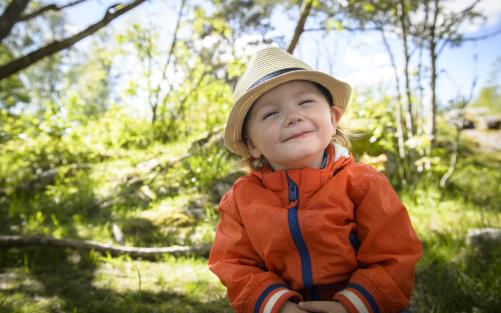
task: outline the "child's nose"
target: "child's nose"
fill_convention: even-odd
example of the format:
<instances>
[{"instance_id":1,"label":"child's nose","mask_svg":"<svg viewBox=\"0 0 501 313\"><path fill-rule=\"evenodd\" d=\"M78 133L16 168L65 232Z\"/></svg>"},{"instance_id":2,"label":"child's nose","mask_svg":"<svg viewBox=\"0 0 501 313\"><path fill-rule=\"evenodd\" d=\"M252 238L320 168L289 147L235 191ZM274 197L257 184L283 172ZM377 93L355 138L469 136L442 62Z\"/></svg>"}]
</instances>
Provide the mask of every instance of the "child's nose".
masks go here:
<instances>
[{"instance_id":1,"label":"child's nose","mask_svg":"<svg viewBox=\"0 0 501 313\"><path fill-rule=\"evenodd\" d=\"M302 117L297 110L291 110L288 112L287 119L287 123L286 123L289 127L289 125L293 125L301 121L302 121L303 118Z\"/></svg>"}]
</instances>

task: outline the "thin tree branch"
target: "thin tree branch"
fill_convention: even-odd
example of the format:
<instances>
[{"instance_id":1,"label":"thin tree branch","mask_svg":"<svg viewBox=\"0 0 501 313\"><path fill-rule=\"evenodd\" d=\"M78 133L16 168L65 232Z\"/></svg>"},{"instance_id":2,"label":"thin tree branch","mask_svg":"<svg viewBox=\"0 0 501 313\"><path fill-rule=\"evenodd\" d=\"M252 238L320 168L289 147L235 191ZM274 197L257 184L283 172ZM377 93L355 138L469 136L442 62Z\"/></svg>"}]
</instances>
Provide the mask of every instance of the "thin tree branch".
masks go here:
<instances>
[{"instance_id":1,"label":"thin tree branch","mask_svg":"<svg viewBox=\"0 0 501 313\"><path fill-rule=\"evenodd\" d=\"M58 6L59 5L53 3L40 8L39 9L27 14L21 16L19 20L20 21L26 21L30 19L32 19L41 15L47 11L60 11L66 8L77 5L88 0L77 0L64 5Z\"/></svg>"},{"instance_id":2,"label":"thin tree branch","mask_svg":"<svg viewBox=\"0 0 501 313\"><path fill-rule=\"evenodd\" d=\"M464 21L465 18L472 12L476 5L482 1L483 0L475 0L473 3L466 7L461 11L456 14L455 14L444 20L444 22L439 28L441 29L442 33L436 34L439 36L437 37L442 37L447 31L451 29L452 26L458 24L459 21Z\"/></svg>"},{"instance_id":3,"label":"thin tree branch","mask_svg":"<svg viewBox=\"0 0 501 313\"><path fill-rule=\"evenodd\" d=\"M288 52L292 54L299 41L299 39L304 30L304 26L307 18L310 12L313 2L313 0L304 0L304 1L301 7L301 13L300 18L296 26L293 37L287 49Z\"/></svg>"},{"instance_id":4,"label":"thin tree branch","mask_svg":"<svg viewBox=\"0 0 501 313\"><path fill-rule=\"evenodd\" d=\"M491 33L479 36L473 37L466 37L462 38L462 41L478 41L488 39L492 37L494 37L500 34L501 34L501 28Z\"/></svg>"},{"instance_id":5,"label":"thin tree branch","mask_svg":"<svg viewBox=\"0 0 501 313\"><path fill-rule=\"evenodd\" d=\"M379 28L377 27L368 27L370 28L362 27L358 27L354 28L352 27L342 26L342 30L346 30L351 32L364 31L379 31ZM325 27L319 27L317 28L312 28L304 29L303 33L304 32L310 32L325 31L328 29Z\"/></svg>"},{"instance_id":6,"label":"thin tree branch","mask_svg":"<svg viewBox=\"0 0 501 313\"><path fill-rule=\"evenodd\" d=\"M479 41L489 39L498 35L501 34L501 29L499 29L495 31L484 35L472 37L467 37L461 38L461 42L474 41L472 42ZM446 38L448 39L445 39L438 51L437 55L440 55L442 51L447 45L453 41L451 38Z\"/></svg>"},{"instance_id":7,"label":"thin tree branch","mask_svg":"<svg viewBox=\"0 0 501 313\"><path fill-rule=\"evenodd\" d=\"M146 1L147 0L136 0L127 5L119 4L114 5L109 8L108 9L104 17L99 21L80 32L61 41L55 41L28 54L14 60L4 65L0 65L0 80L4 79L30 66L43 58L51 55L68 48L83 39L93 34L110 23L115 19Z\"/></svg>"},{"instance_id":8,"label":"thin tree branch","mask_svg":"<svg viewBox=\"0 0 501 313\"><path fill-rule=\"evenodd\" d=\"M399 18L402 35L403 48L404 56L404 71L406 99L407 100L404 114L406 125L407 134L408 138L411 138L414 132L414 122L412 117L411 110L413 106L410 83L409 74L409 68L410 58L408 40L408 17L405 6L404 0L399 0L400 8L396 11L400 13Z\"/></svg>"},{"instance_id":9,"label":"thin tree branch","mask_svg":"<svg viewBox=\"0 0 501 313\"><path fill-rule=\"evenodd\" d=\"M15 0L10 2L10 3L6 8L0 17L0 42L10 33L14 25L18 22L23 11L26 7L30 0Z\"/></svg>"},{"instance_id":10,"label":"thin tree branch","mask_svg":"<svg viewBox=\"0 0 501 313\"><path fill-rule=\"evenodd\" d=\"M476 0L470 5L465 8L460 12L454 15L448 19L448 23L441 25L440 29L441 31L437 34L437 38L443 38L443 41L441 45L437 50L437 56L439 56L447 45L454 40L449 36L445 36L451 29L453 25L459 24L466 19L467 16L472 13L472 12L475 7L482 0ZM463 39L460 40L463 42ZM459 28L459 26L456 27Z\"/></svg>"},{"instance_id":11,"label":"thin tree branch","mask_svg":"<svg viewBox=\"0 0 501 313\"><path fill-rule=\"evenodd\" d=\"M177 37L183 10L187 0L182 0L180 7L178 12L176 25L174 31L173 38L169 50L168 56L163 68L162 73L162 78L159 84L158 88L156 88L155 97L155 101L153 104L153 110L152 123L155 123L157 114L157 108L160 100L159 99L161 90L161 86L162 82L166 80L167 70L171 62L172 57L177 41Z\"/></svg>"}]
</instances>

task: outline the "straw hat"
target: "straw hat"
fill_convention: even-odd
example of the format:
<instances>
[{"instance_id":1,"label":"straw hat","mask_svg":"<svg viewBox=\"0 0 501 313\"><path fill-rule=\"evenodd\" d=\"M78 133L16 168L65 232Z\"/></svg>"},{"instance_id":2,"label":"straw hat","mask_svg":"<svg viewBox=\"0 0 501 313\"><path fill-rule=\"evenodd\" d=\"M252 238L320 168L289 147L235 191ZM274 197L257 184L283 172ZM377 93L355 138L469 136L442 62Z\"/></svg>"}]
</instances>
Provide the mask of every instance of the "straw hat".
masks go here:
<instances>
[{"instance_id":1,"label":"straw hat","mask_svg":"<svg viewBox=\"0 0 501 313\"><path fill-rule=\"evenodd\" d=\"M343 113L345 109L351 93L351 88L348 84L337 79L325 73L313 69L308 65L285 51L275 47L267 47L257 52L252 58L247 67L245 72L239 80L235 88L234 94L236 101L227 121L224 140L227 148L231 151L241 156L246 157L250 156L246 145L242 137L242 129L245 118L253 103L263 94L269 90L277 86L292 80L305 80L317 83L325 87L331 94L333 99L334 105L340 108Z\"/></svg>"}]
</instances>

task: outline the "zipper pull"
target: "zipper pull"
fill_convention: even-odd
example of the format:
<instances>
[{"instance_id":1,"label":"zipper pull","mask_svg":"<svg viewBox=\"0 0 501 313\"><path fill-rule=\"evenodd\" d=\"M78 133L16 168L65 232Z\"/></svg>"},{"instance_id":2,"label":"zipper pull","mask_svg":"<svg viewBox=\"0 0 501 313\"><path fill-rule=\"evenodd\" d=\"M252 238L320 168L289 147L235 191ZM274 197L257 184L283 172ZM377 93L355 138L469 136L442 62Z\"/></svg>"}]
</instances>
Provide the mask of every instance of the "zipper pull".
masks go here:
<instances>
[{"instance_id":1,"label":"zipper pull","mask_svg":"<svg viewBox=\"0 0 501 313\"><path fill-rule=\"evenodd\" d=\"M293 180L292 181L289 177L288 179L289 195L289 203L293 202L298 200L297 187Z\"/></svg>"}]
</instances>

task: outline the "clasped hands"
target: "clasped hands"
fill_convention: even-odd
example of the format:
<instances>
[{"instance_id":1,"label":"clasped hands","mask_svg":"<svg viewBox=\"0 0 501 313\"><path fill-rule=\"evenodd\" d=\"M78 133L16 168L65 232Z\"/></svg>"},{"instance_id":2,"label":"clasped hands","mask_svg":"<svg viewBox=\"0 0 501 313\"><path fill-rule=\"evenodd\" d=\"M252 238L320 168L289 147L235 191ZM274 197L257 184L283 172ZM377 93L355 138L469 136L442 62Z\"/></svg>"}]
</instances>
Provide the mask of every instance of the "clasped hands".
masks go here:
<instances>
[{"instance_id":1,"label":"clasped hands","mask_svg":"<svg viewBox=\"0 0 501 313\"><path fill-rule=\"evenodd\" d=\"M289 301L287 301L283 306L279 313L306 313L310 312L327 313L349 313L346 309L340 302L336 301L312 301L300 302L299 304Z\"/></svg>"}]
</instances>

